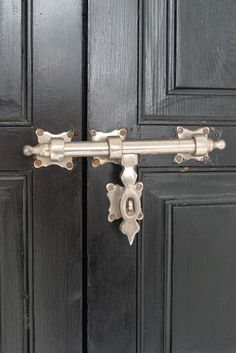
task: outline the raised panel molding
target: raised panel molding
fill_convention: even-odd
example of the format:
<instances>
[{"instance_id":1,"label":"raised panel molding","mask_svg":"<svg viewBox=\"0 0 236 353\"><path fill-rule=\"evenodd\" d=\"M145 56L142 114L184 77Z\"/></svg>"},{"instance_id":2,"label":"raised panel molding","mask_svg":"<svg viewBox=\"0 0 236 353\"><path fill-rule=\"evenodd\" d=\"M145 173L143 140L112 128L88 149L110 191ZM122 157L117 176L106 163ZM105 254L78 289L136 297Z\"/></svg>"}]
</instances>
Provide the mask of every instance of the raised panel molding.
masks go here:
<instances>
[{"instance_id":1,"label":"raised panel molding","mask_svg":"<svg viewBox=\"0 0 236 353\"><path fill-rule=\"evenodd\" d=\"M166 243L166 260L165 264L166 274L166 284L165 325L164 329L165 335L165 353L185 351L192 353L196 350L214 353L221 344L223 353L231 353L231 346L236 347L236 340L230 329L236 322L232 314L236 309L236 287L232 282L236 261L234 254L236 247L236 237L234 237L235 222L233 221L236 210L236 197L222 198L211 197L207 200L202 201L195 198L189 202L180 199L165 202L165 209L167 222L165 235ZM227 224L224 233L222 221ZM225 287L229 289L230 295L225 292ZM225 314L222 317L222 310Z\"/></svg>"},{"instance_id":2,"label":"raised panel molding","mask_svg":"<svg viewBox=\"0 0 236 353\"><path fill-rule=\"evenodd\" d=\"M32 302L31 289L32 283L30 269L30 262L32 257L31 248L31 241L29 229L30 218L28 214L29 200L29 193L28 191L29 185L27 176L1 173L0 176L0 266L0 280L1 288L0 292L1 324L0 351L6 353L28 353L32 352L29 343L31 339L32 330Z\"/></svg>"},{"instance_id":3,"label":"raised panel molding","mask_svg":"<svg viewBox=\"0 0 236 353\"><path fill-rule=\"evenodd\" d=\"M31 87L32 65L31 58L32 42L31 24L32 16L32 8L31 0L20 1L16 0L3 0L1 5L0 16L0 58L1 62L0 73L0 125L30 125L31 117Z\"/></svg>"},{"instance_id":4,"label":"raised panel molding","mask_svg":"<svg viewBox=\"0 0 236 353\"><path fill-rule=\"evenodd\" d=\"M168 13L168 19L167 23L169 36L167 65L168 63L168 94L193 95L191 94L208 95L236 95L236 68L233 61L236 57L235 33L236 27L235 23L236 7L232 1L226 1L223 7L221 1L207 0L203 2L198 0L169 0Z\"/></svg>"},{"instance_id":5,"label":"raised panel molding","mask_svg":"<svg viewBox=\"0 0 236 353\"><path fill-rule=\"evenodd\" d=\"M139 120L140 124L152 123L157 124L161 123L172 124L175 120L191 123L199 121L199 124L206 124L206 121L213 122L221 121L228 122L236 122L236 107L235 88L236 84L234 62L235 51L234 38L234 32L235 20L228 21L227 26L229 34L225 31L219 31L229 39L227 41L215 36L213 25L216 21L210 21L213 15L215 19L222 19L217 29L225 28L223 21L231 14L233 19L236 9L235 2L228 0L224 10L228 16L220 17L219 12L222 16L221 1L207 0L203 3L198 0L152 0L140 2L140 14L141 12L139 39L140 55L140 66L139 75L140 79ZM186 43L188 37L193 38L194 26L200 27L199 36L195 42L195 51L199 52L201 57L197 58L193 51L188 53L189 48ZM211 49L205 44L206 40L203 36L204 28L212 45ZM192 10L196 15L188 24L186 18ZM209 16L202 17L201 11ZM206 68L210 65L212 73ZM214 14L211 10L214 2ZM200 21L204 21L201 26ZM210 63L214 58L214 63Z\"/></svg>"},{"instance_id":6,"label":"raised panel molding","mask_svg":"<svg viewBox=\"0 0 236 353\"><path fill-rule=\"evenodd\" d=\"M234 255L236 248L236 237L234 237L236 204L236 182L235 173L229 172L220 173L214 172L166 173L142 169L141 173L145 186L145 192L143 202L145 217L142 228L142 235L139 242L138 272L139 276L138 287L138 341L139 353L148 353L152 351L159 353L168 353L205 351L213 353L217 350L220 353L229 353L236 349L236 340L230 328L235 326L236 294L236 286L232 280L233 274L236 264L236 259ZM219 344L224 343L222 349L214 346L217 340L209 338L208 334L219 337ZM230 286L230 290L225 291L225 286ZM230 319L224 322L224 317ZM215 295L210 295L213 290Z\"/></svg>"}]
</instances>

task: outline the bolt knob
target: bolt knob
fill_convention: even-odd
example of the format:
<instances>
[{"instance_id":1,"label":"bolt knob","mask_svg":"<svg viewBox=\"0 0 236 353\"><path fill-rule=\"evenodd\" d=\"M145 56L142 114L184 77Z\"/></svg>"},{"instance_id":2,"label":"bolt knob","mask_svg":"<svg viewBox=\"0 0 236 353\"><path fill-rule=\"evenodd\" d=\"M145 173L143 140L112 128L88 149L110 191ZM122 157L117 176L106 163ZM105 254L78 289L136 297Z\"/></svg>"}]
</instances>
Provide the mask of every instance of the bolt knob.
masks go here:
<instances>
[{"instance_id":1,"label":"bolt knob","mask_svg":"<svg viewBox=\"0 0 236 353\"><path fill-rule=\"evenodd\" d=\"M224 150L226 146L226 144L224 140L217 140L219 141L215 141L214 144L214 148L221 150Z\"/></svg>"}]
</instances>

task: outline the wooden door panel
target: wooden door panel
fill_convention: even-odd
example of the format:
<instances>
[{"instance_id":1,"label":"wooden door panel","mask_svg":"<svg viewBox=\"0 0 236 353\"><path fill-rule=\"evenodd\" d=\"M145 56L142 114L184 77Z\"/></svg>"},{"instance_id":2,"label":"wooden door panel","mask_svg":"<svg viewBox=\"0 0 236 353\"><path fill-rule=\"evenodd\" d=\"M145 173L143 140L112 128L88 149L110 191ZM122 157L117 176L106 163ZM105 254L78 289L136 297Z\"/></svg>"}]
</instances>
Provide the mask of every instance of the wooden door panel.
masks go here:
<instances>
[{"instance_id":1,"label":"wooden door panel","mask_svg":"<svg viewBox=\"0 0 236 353\"><path fill-rule=\"evenodd\" d=\"M235 21L236 13L236 6L234 0L227 0L223 2L220 0L205 0L204 2L197 0L181 0L175 2L173 7L169 10L173 12L172 20L175 25L170 29L174 32L170 34L173 47L174 52L169 54L174 56L171 62L172 67L168 73L175 75L171 79L173 86L170 90L181 89L189 90L190 95L192 91L202 94L208 94L214 90L216 95L235 95L236 81L236 67L235 63L236 53L236 39L235 35L236 27ZM172 13L169 13L170 18Z\"/></svg>"},{"instance_id":2,"label":"wooden door panel","mask_svg":"<svg viewBox=\"0 0 236 353\"><path fill-rule=\"evenodd\" d=\"M142 353L155 352L216 352L220 353L231 352L236 349L235 327L236 293L236 286L233 280L236 262L235 257L236 239L234 235L235 223L236 182L235 173L203 172L180 173L176 172L168 173L152 170L147 171L142 169L142 178L146 186L146 190L143 202L145 217L142 228L142 236L139 240L140 244L139 279L140 344Z\"/></svg>"},{"instance_id":3,"label":"wooden door panel","mask_svg":"<svg viewBox=\"0 0 236 353\"><path fill-rule=\"evenodd\" d=\"M59 168L33 170L33 160L22 155L22 147L27 144L36 144L35 129L40 128L53 133L58 133L72 129L77 131L78 139L82 138L82 112L86 91L82 91L82 57L83 49L82 36L83 26L82 1L46 0L33 1L3 0L0 6L0 57L1 61L0 76L0 195L1 281L1 352L6 353L66 353L81 353L87 341L83 339L83 327L86 333L86 313L83 320L83 295L86 290L82 288L83 245L82 240L82 162L77 160L73 171L69 172Z\"/></svg>"},{"instance_id":4,"label":"wooden door panel","mask_svg":"<svg viewBox=\"0 0 236 353\"><path fill-rule=\"evenodd\" d=\"M0 124L28 124L31 119L31 33L31 1L7 0L2 0L0 7L0 59L1 63L0 72Z\"/></svg>"},{"instance_id":5,"label":"wooden door panel","mask_svg":"<svg viewBox=\"0 0 236 353\"><path fill-rule=\"evenodd\" d=\"M119 175L119 167L108 165L95 169L91 167L90 160L88 160L88 186L87 193L88 206L87 211L88 261L88 353L96 353L127 352L132 353L136 352L136 249L129 246L126 237L119 232L118 224L109 224L107 220L108 204L106 193L106 182L111 181L117 182L117 172ZM138 2L134 0L129 1L125 0L93 0L88 3L88 104L88 130L93 129L100 131L110 131L118 127L127 127L131 136L136 137L137 105L137 80L138 44L137 40L138 26Z\"/></svg>"},{"instance_id":6,"label":"wooden door panel","mask_svg":"<svg viewBox=\"0 0 236 353\"><path fill-rule=\"evenodd\" d=\"M81 197L79 193L81 186L81 178L77 167L73 173L53 167L46 170L33 172L33 179L34 191L33 198L34 250L34 312L35 352L54 353L65 352L82 353L82 303L82 260L81 219Z\"/></svg>"},{"instance_id":7,"label":"wooden door panel","mask_svg":"<svg viewBox=\"0 0 236 353\"><path fill-rule=\"evenodd\" d=\"M31 326L31 314L29 298L33 299L29 292L32 284L30 273L31 266L30 261L32 255L30 246L31 242L31 235L30 220L27 213L28 208L30 204L30 196L28 193L28 177L21 175L0 173L0 248L1 254L0 258L1 272L0 276L1 288L1 299L0 303L1 311L1 351L5 353L23 353L28 352L28 344L30 335L33 330L29 330Z\"/></svg>"},{"instance_id":8,"label":"wooden door panel","mask_svg":"<svg viewBox=\"0 0 236 353\"><path fill-rule=\"evenodd\" d=\"M82 239L82 160L76 159L74 171L70 172L57 167L43 168L33 172L33 195L34 249L35 253L34 266L34 324L35 336L34 349L35 353L81 353L83 349L83 322L82 253L83 246ZM39 128L55 133L59 133L73 129L78 132L78 139L82 138L82 98L84 93L82 89L82 1L74 0L67 1L61 0L40 0L34 2L33 13L34 53L33 57L34 79L33 119L34 129Z\"/></svg>"},{"instance_id":9,"label":"wooden door panel","mask_svg":"<svg viewBox=\"0 0 236 353\"><path fill-rule=\"evenodd\" d=\"M27 145L33 141L36 145L37 141L34 129L28 126L27 127L23 126L20 127L16 126L6 126L0 128L0 170L7 171L5 170L12 171L23 171L30 170L32 166L32 160L25 158L22 152L22 144L25 140Z\"/></svg>"},{"instance_id":10,"label":"wooden door panel","mask_svg":"<svg viewBox=\"0 0 236 353\"><path fill-rule=\"evenodd\" d=\"M125 237L118 230L119 222L107 223L107 210L108 204L105 188L107 182L117 182L120 167L104 166L95 170L88 166L88 349L90 353L97 352L154 353L210 352L225 353L221 345L216 346L220 341L230 351L236 348L235 336L228 333L235 323L230 311L234 311L236 302L220 287L217 295L211 304L210 296L200 297L198 302L193 290L206 284L206 293L210 292L223 279L226 272L233 276L234 264L227 263L228 249L224 240L224 231L232 246L230 252L232 257L235 243L230 237L235 224L233 216L235 209L236 191L235 174L223 172L225 167L235 168L235 120L236 114L235 85L234 65L229 56L235 57L234 36L235 23L234 19L235 3L229 0L222 13L222 1L193 1L175 0L126 1L90 0L89 4L88 81L88 128L106 132L118 127L127 127L129 138L162 138L166 139L176 137L176 127L180 124L189 125L193 128L202 125L212 126L211 137L226 139L226 150L212 153L208 164L200 168L199 163L190 161L179 167L173 165L173 155L140 158L140 175L144 183L143 203L144 217L141 233L130 249ZM183 269L186 265L187 253L191 250L197 260L203 251L212 258L213 265L220 254L225 274L216 268L201 264L206 277L197 276L194 265L189 262L189 285L192 289L188 296L187 306L200 307L199 311L185 313L184 302L179 300L181 290L186 295ZM222 320L208 328L217 314L217 300L222 295L222 307L229 315L228 327ZM225 26L232 31L225 43L218 34L215 38L214 29L219 34ZM179 241L173 244L174 254L168 253L172 230ZM187 42L197 46L188 54ZM187 208L191 213L186 221L183 214ZM200 27L200 20L204 21L197 37L195 27ZM214 334L218 335L218 340L208 341ZM203 325L202 321L205 310L208 317ZM210 248L214 238L214 229L218 230L215 241ZM204 31L206 35L211 47L206 45ZM216 51L216 63L210 64L214 57ZM162 167L169 167L164 175ZM206 239L209 254L204 247ZM189 11L194 21L190 23ZM214 75L207 71L209 65ZM186 231L182 228L187 221ZM206 283L208 276L213 280ZM200 52L200 58L193 55ZM189 172L194 165L195 172ZM190 233L190 226L196 229ZM214 12L210 11L214 3ZM201 68L197 65L202 60Z\"/></svg>"},{"instance_id":11,"label":"wooden door panel","mask_svg":"<svg viewBox=\"0 0 236 353\"><path fill-rule=\"evenodd\" d=\"M142 18L140 36L140 120L142 124L148 123L168 122L172 123L178 119L187 123L204 124L209 121L220 122L235 121L236 102L235 97L236 73L235 61L236 57L235 34L236 26L234 21L236 9L235 1L208 0L204 1L196 0L157 0L141 2L141 14Z\"/></svg>"},{"instance_id":12,"label":"wooden door panel","mask_svg":"<svg viewBox=\"0 0 236 353\"><path fill-rule=\"evenodd\" d=\"M107 223L107 201L105 187L107 182L117 182L119 166L104 166L95 170L88 166L88 206L87 210L88 262L88 352L131 353L185 353L207 352L228 353L236 349L236 341L232 329L236 325L233 313L235 309L235 286L226 278L234 276L234 259L235 241L233 237L236 191L235 174L226 170L235 168L235 121L236 113L235 86L236 82L235 69L235 1L221 0L163 0L137 1L89 0L88 5L88 128L107 131L123 127L127 128L129 139L150 138L176 138L176 126L181 125L196 127L200 125L211 126L211 137L226 139L226 150L212 153L209 164L202 166L195 162L189 161L178 167L173 164L173 156L140 157L140 175L144 183L143 203L144 215L142 229L131 249L118 228L119 222Z\"/></svg>"},{"instance_id":13,"label":"wooden door panel","mask_svg":"<svg viewBox=\"0 0 236 353\"><path fill-rule=\"evenodd\" d=\"M236 340L234 328L236 324L236 284L232 279L235 275L236 257L235 258L236 245L235 228L236 200L224 195L222 199L216 199L220 196L219 192L215 197L211 195L205 204L201 202L194 205L194 200L185 205L172 206L172 234L168 234L169 242L172 235L172 269L171 279L172 285L172 311L171 315L172 329L172 352L178 352L182 351L193 352L199 351L213 353L229 353L236 350Z\"/></svg>"}]
</instances>

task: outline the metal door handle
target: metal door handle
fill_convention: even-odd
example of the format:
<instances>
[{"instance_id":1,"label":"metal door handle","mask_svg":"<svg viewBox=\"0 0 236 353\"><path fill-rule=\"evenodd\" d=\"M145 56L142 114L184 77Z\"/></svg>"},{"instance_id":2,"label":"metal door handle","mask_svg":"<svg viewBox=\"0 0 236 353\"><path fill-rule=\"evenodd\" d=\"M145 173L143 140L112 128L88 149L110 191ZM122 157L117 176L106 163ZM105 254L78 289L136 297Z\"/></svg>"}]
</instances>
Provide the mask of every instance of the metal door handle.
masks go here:
<instances>
[{"instance_id":1,"label":"metal door handle","mask_svg":"<svg viewBox=\"0 0 236 353\"><path fill-rule=\"evenodd\" d=\"M36 130L36 134L38 138L38 145L34 146L24 146L23 151L24 155L28 156L35 155L34 166L37 168L55 165L66 168L69 170L73 169L73 157L93 157L92 166L97 167L106 163L114 163L122 165L121 179L123 186L111 183L107 184L107 194L110 204L108 218L109 222L122 218L123 220L120 226L121 232L127 235L131 245L136 235L140 229L138 222L143 216L141 205L141 200L143 185L141 182L137 182L136 166L138 165L138 155L175 154L174 161L179 164L186 160L194 159L203 163L207 163L209 159L209 153L215 149L224 150L226 141L222 140L215 141L209 138L210 129L205 127L195 130L191 130L181 127L177 127L177 138L170 140L143 140L125 141L127 133L126 129L115 130L108 133L99 132L91 129L90 134L92 141L71 142L73 135L73 131L64 132L58 135L54 135L41 129Z\"/></svg>"}]
</instances>

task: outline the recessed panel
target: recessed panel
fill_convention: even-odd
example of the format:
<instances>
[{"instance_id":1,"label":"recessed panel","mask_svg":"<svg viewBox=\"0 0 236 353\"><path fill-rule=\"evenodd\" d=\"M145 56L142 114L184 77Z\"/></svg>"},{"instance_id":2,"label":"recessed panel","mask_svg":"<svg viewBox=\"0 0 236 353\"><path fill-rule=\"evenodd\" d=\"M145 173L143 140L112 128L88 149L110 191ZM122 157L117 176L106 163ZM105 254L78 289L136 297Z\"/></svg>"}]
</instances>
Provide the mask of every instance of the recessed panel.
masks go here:
<instances>
[{"instance_id":1,"label":"recessed panel","mask_svg":"<svg viewBox=\"0 0 236 353\"><path fill-rule=\"evenodd\" d=\"M0 6L0 78L0 122L21 122L27 119L27 111L26 107L27 101L26 92L27 74L29 73L27 69L27 33L28 29L27 18L27 12L29 9L26 2L19 0L2 0Z\"/></svg>"},{"instance_id":2,"label":"recessed panel","mask_svg":"<svg viewBox=\"0 0 236 353\"><path fill-rule=\"evenodd\" d=\"M8 353L25 353L28 346L29 320L29 316L27 308L28 294L28 278L27 265L28 261L26 213L26 204L27 196L25 193L25 177L0 177L0 289L0 311L1 325L0 329L1 333L0 342L1 352Z\"/></svg>"},{"instance_id":3,"label":"recessed panel","mask_svg":"<svg viewBox=\"0 0 236 353\"><path fill-rule=\"evenodd\" d=\"M171 345L173 353L185 352L192 353L198 352L207 353L230 353L236 351L236 284L234 280L236 273L236 237L235 233L236 223L236 205L223 204L221 205L212 205L178 206L173 208L172 255L172 341Z\"/></svg>"},{"instance_id":4,"label":"recessed panel","mask_svg":"<svg viewBox=\"0 0 236 353\"><path fill-rule=\"evenodd\" d=\"M160 124L164 123L173 124L173 121L177 123L205 124L211 121L213 125L217 122L228 123L236 120L236 26L235 22L236 4L234 0L150 0L141 2L141 10L142 16L140 36L140 122L144 123Z\"/></svg>"},{"instance_id":5,"label":"recessed panel","mask_svg":"<svg viewBox=\"0 0 236 353\"><path fill-rule=\"evenodd\" d=\"M231 353L236 351L236 285L234 280L236 273L236 238L235 234L236 222L235 218L236 210L236 180L235 173L219 172L161 172L160 170L144 168L141 173L144 185L143 206L145 217L142 224L142 234L139 240L140 249L138 263L140 281L139 286L139 343L142 348L140 353Z\"/></svg>"},{"instance_id":6,"label":"recessed panel","mask_svg":"<svg viewBox=\"0 0 236 353\"><path fill-rule=\"evenodd\" d=\"M227 90L236 88L236 4L235 0L207 0L203 1L197 0L180 0L176 2L176 41L175 45L176 49L175 67L176 71L176 88L182 88L225 89Z\"/></svg>"}]
</instances>

